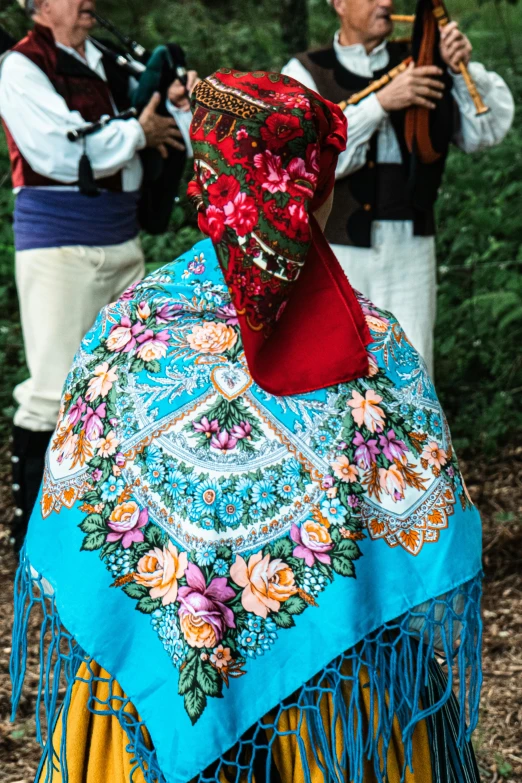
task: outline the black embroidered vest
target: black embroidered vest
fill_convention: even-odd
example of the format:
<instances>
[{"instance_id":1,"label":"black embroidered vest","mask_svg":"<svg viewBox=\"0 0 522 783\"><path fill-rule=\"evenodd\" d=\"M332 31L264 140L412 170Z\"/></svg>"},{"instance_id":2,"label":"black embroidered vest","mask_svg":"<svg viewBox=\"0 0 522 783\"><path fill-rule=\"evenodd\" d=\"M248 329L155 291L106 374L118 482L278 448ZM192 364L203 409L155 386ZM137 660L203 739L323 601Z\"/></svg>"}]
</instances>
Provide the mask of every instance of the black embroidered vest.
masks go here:
<instances>
[{"instance_id":1,"label":"black embroidered vest","mask_svg":"<svg viewBox=\"0 0 522 783\"><path fill-rule=\"evenodd\" d=\"M78 111L86 122L97 121L103 114L114 116L114 105L120 111L129 108L129 78L110 58L103 56L102 60L107 78L106 82L95 72L77 58L56 46L53 35L50 29L38 24L25 38L13 47L13 51L20 52L42 70L65 101L69 109ZM34 186L61 186L63 183L52 180L34 171L23 156L8 128L4 123L12 167L13 187ZM121 191L121 172L97 180L98 187L112 191Z\"/></svg>"},{"instance_id":2,"label":"black embroidered vest","mask_svg":"<svg viewBox=\"0 0 522 783\"><path fill-rule=\"evenodd\" d=\"M441 157L433 164L427 165L420 162L416 155L410 153L406 145L404 129L405 111L392 112L389 116L401 149L402 164L385 164L377 162L377 131L371 138L365 165L359 170L336 181L333 208L326 229L326 235L330 243L366 247L371 247L371 229L373 220L413 220L415 235L429 236L435 233L434 207L443 173L449 145L454 132L457 113L451 93L451 76L445 75L446 91L432 117L432 134ZM297 59L310 73L321 95L333 102L338 103L359 92L407 57L409 53L405 44L388 43L389 62L385 69L375 72L371 79L354 74L343 67L337 59L333 45L327 48L298 55Z\"/></svg>"}]
</instances>

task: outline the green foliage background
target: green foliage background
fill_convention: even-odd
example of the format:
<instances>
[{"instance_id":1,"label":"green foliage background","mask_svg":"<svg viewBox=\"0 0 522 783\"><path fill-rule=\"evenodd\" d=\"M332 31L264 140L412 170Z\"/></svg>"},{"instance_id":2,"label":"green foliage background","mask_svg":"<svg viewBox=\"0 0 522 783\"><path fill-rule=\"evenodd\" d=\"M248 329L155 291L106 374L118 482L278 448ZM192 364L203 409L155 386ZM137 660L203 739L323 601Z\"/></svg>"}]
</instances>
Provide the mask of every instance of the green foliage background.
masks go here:
<instances>
[{"instance_id":1,"label":"green foliage background","mask_svg":"<svg viewBox=\"0 0 522 783\"><path fill-rule=\"evenodd\" d=\"M439 310L437 329L436 386L450 421L457 447L488 456L522 437L522 406L518 405L522 390L522 121L517 114L513 129L500 147L472 155L451 153L438 208ZM155 0L148 4L140 0L99 0L97 9L147 46L168 40L180 41L188 53L191 65L204 75L221 66L277 69L308 40L314 45L326 42L336 27L334 15L323 0ZM522 101L522 17L520 5L502 0L449 0L450 9L473 41L475 58L503 75L513 91L518 106ZM14 278L11 196L8 158L2 138L0 152L0 430L5 433L13 411L11 393L14 384L26 376ZM150 269L167 262L199 238L190 209L183 196L173 215L170 233L160 238L144 236L144 246ZM27 23L21 11L12 3L0 0L0 21L13 35L22 36ZM413 11L413 0L398 0L397 11Z\"/></svg>"}]
</instances>

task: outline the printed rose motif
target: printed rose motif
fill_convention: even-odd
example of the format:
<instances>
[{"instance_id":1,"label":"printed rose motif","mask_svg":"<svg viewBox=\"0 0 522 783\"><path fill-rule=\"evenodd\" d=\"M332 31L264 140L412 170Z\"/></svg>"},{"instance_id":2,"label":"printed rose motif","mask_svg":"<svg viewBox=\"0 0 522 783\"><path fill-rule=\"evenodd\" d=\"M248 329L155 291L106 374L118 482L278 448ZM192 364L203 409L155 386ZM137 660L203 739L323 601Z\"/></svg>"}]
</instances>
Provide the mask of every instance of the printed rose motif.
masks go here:
<instances>
[{"instance_id":1,"label":"printed rose motif","mask_svg":"<svg viewBox=\"0 0 522 783\"><path fill-rule=\"evenodd\" d=\"M100 396L104 398L108 395L112 388L113 384L117 379L117 371L109 366L109 362L104 362L96 367L94 371L94 377L90 379L88 386L88 391L86 395L86 400L91 402L95 400Z\"/></svg>"},{"instance_id":2,"label":"printed rose motif","mask_svg":"<svg viewBox=\"0 0 522 783\"><path fill-rule=\"evenodd\" d=\"M377 439L370 439L366 441L361 433L357 432L353 440L353 443L356 447L354 457L358 467L364 470L368 470L375 461L380 452L377 446Z\"/></svg>"},{"instance_id":3,"label":"printed rose motif","mask_svg":"<svg viewBox=\"0 0 522 783\"><path fill-rule=\"evenodd\" d=\"M230 201L223 207L226 218L224 223L229 226L236 232L238 236L244 236L253 230L258 220L258 212L253 198L243 193L239 193L233 201Z\"/></svg>"},{"instance_id":4,"label":"printed rose motif","mask_svg":"<svg viewBox=\"0 0 522 783\"><path fill-rule=\"evenodd\" d=\"M172 304L166 303L159 308L156 312L156 320L157 324L165 324L176 319L176 318L180 316L183 311L182 305L178 304Z\"/></svg>"},{"instance_id":5,"label":"printed rose motif","mask_svg":"<svg viewBox=\"0 0 522 783\"><path fill-rule=\"evenodd\" d=\"M288 205L287 211L290 217L290 224L293 231L304 233L308 231L308 218L306 210L302 203L294 201Z\"/></svg>"},{"instance_id":6,"label":"printed rose motif","mask_svg":"<svg viewBox=\"0 0 522 783\"><path fill-rule=\"evenodd\" d=\"M80 395L69 409L67 415L69 424L73 427L78 423L85 411L87 406Z\"/></svg>"},{"instance_id":7,"label":"printed rose motif","mask_svg":"<svg viewBox=\"0 0 522 783\"><path fill-rule=\"evenodd\" d=\"M220 322L205 322L204 324L195 326L192 332L187 335L187 341L192 349L200 353L212 354L214 355L223 353L233 347L237 341L237 335L233 328Z\"/></svg>"},{"instance_id":8,"label":"printed rose motif","mask_svg":"<svg viewBox=\"0 0 522 783\"><path fill-rule=\"evenodd\" d=\"M290 175L283 167L281 157L273 154L269 149L265 153L255 155L254 160L254 164L258 172L258 177L262 184L262 188L273 194L280 191L285 193L287 189L286 183L290 180Z\"/></svg>"},{"instance_id":9,"label":"printed rose motif","mask_svg":"<svg viewBox=\"0 0 522 783\"><path fill-rule=\"evenodd\" d=\"M214 579L207 585L203 574L199 567L190 562L185 573L187 585L179 588L178 599L180 603L179 614L181 628L187 642L191 647L200 648L215 648L223 638L227 628L235 628L234 613L224 604L235 596L234 590L227 585L227 579L219 577Z\"/></svg>"},{"instance_id":10,"label":"printed rose motif","mask_svg":"<svg viewBox=\"0 0 522 783\"><path fill-rule=\"evenodd\" d=\"M406 486L403 476L396 465L392 465L389 469L379 468L379 482L381 487L386 493L392 497L395 502L404 499L404 494Z\"/></svg>"},{"instance_id":11,"label":"printed rose motif","mask_svg":"<svg viewBox=\"0 0 522 783\"><path fill-rule=\"evenodd\" d=\"M342 482L353 483L357 481L359 476L359 471L357 466L350 463L347 457L343 455L338 458L337 460L332 463L333 472Z\"/></svg>"},{"instance_id":12,"label":"printed rose motif","mask_svg":"<svg viewBox=\"0 0 522 783\"><path fill-rule=\"evenodd\" d=\"M295 158L288 164L288 170L291 180L292 189L305 196L310 198L314 194L317 181L317 176L312 172L308 171L304 160L300 158Z\"/></svg>"},{"instance_id":13,"label":"printed rose motif","mask_svg":"<svg viewBox=\"0 0 522 783\"><path fill-rule=\"evenodd\" d=\"M368 388L364 397L356 390L352 390L352 400L347 403L352 409L352 415L357 425L360 427L364 425L373 433L382 431L386 417L384 411L377 405L382 401L382 397L373 390Z\"/></svg>"},{"instance_id":14,"label":"printed rose motif","mask_svg":"<svg viewBox=\"0 0 522 783\"><path fill-rule=\"evenodd\" d=\"M223 236L225 229L225 215L223 211L217 207L211 204L208 207L204 213L200 213L198 217L199 225L200 229L215 243L219 243Z\"/></svg>"},{"instance_id":15,"label":"printed rose motif","mask_svg":"<svg viewBox=\"0 0 522 783\"><path fill-rule=\"evenodd\" d=\"M215 313L217 317L224 320L226 324L231 325L237 325L239 322L236 310L233 304L229 303L219 308Z\"/></svg>"},{"instance_id":16,"label":"printed rose motif","mask_svg":"<svg viewBox=\"0 0 522 783\"><path fill-rule=\"evenodd\" d=\"M108 458L116 453L119 442L116 437L115 433L111 430L106 437L99 440L96 444L98 451L98 455L104 458Z\"/></svg>"},{"instance_id":17,"label":"printed rose motif","mask_svg":"<svg viewBox=\"0 0 522 783\"><path fill-rule=\"evenodd\" d=\"M140 509L137 503L133 501L129 501L116 506L110 516L108 523L109 528L113 531L107 535L107 541L112 542L121 541L123 548L127 549L134 543L141 543L145 539L141 529L148 523L148 509Z\"/></svg>"},{"instance_id":18,"label":"printed rose motif","mask_svg":"<svg viewBox=\"0 0 522 783\"><path fill-rule=\"evenodd\" d=\"M297 108L303 111L308 111L312 108L309 99L303 94L290 95L279 93L278 97L285 106L289 108Z\"/></svg>"},{"instance_id":19,"label":"printed rose motif","mask_svg":"<svg viewBox=\"0 0 522 783\"><path fill-rule=\"evenodd\" d=\"M280 113L274 113L268 117L265 124L261 129L261 135L263 139L272 149L277 150L284 146L290 141L305 134L300 125L299 118L292 115Z\"/></svg>"},{"instance_id":20,"label":"printed rose motif","mask_svg":"<svg viewBox=\"0 0 522 783\"><path fill-rule=\"evenodd\" d=\"M235 583L244 588L242 595L242 604L246 611L251 612L261 617L266 618L269 612L278 612L282 603L287 600L297 591L294 574L291 568L279 558L271 560L268 554L264 557L261 551L250 557L248 563L238 554L230 570L231 576Z\"/></svg>"},{"instance_id":21,"label":"printed rose motif","mask_svg":"<svg viewBox=\"0 0 522 783\"><path fill-rule=\"evenodd\" d=\"M329 531L325 526L312 520L309 520L304 522L300 529L295 523L292 527L291 532L291 538L297 545L293 551L293 556L304 560L307 566L312 567L316 559L325 564L331 564L331 558L327 553L333 549L333 543Z\"/></svg>"},{"instance_id":22,"label":"printed rose motif","mask_svg":"<svg viewBox=\"0 0 522 783\"><path fill-rule=\"evenodd\" d=\"M139 323L132 325L129 317L123 317L118 325L114 325L111 329L106 342L107 349L112 352L119 352L128 353L132 351L136 344L136 336L140 334L145 328L143 324Z\"/></svg>"},{"instance_id":23,"label":"printed rose motif","mask_svg":"<svg viewBox=\"0 0 522 783\"><path fill-rule=\"evenodd\" d=\"M230 648L224 648L223 645L219 645L218 647L214 649L212 654L210 658L211 663L218 669L227 668L232 659Z\"/></svg>"},{"instance_id":24,"label":"printed rose motif","mask_svg":"<svg viewBox=\"0 0 522 783\"><path fill-rule=\"evenodd\" d=\"M215 206L221 209L228 203L236 198L240 191L240 183L231 175L222 174L218 178L216 182L208 186L207 190L210 203Z\"/></svg>"},{"instance_id":25,"label":"printed rose motif","mask_svg":"<svg viewBox=\"0 0 522 783\"><path fill-rule=\"evenodd\" d=\"M139 560L136 573L134 578L137 583L150 589L150 595L151 599L162 598L162 604L166 606L176 601L178 592L178 580L184 576L188 566L187 552L178 553L176 546L169 542L167 547L161 549L157 547L150 551Z\"/></svg>"},{"instance_id":26,"label":"printed rose motif","mask_svg":"<svg viewBox=\"0 0 522 783\"><path fill-rule=\"evenodd\" d=\"M389 430L388 433L384 434L379 437L379 442L383 453L390 462L397 460L401 462L406 463L407 460L405 455L408 449L404 441L397 439L394 430Z\"/></svg>"},{"instance_id":27,"label":"printed rose motif","mask_svg":"<svg viewBox=\"0 0 522 783\"><path fill-rule=\"evenodd\" d=\"M431 466L438 470L440 470L447 462L447 454L445 450L439 446L435 441L430 441L424 448L421 458L427 462Z\"/></svg>"},{"instance_id":28,"label":"printed rose motif","mask_svg":"<svg viewBox=\"0 0 522 783\"><path fill-rule=\"evenodd\" d=\"M160 359L166 356L168 348L169 334L167 330L160 331L156 334L151 330L146 330L143 334L138 337L137 341L140 343L140 347L136 354L138 358L146 362Z\"/></svg>"},{"instance_id":29,"label":"printed rose motif","mask_svg":"<svg viewBox=\"0 0 522 783\"><path fill-rule=\"evenodd\" d=\"M93 442L99 440L103 432L103 424L102 420L106 415L106 404L102 403L94 410L88 406L83 418L85 433L89 441Z\"/></svg>"}]
</instances>

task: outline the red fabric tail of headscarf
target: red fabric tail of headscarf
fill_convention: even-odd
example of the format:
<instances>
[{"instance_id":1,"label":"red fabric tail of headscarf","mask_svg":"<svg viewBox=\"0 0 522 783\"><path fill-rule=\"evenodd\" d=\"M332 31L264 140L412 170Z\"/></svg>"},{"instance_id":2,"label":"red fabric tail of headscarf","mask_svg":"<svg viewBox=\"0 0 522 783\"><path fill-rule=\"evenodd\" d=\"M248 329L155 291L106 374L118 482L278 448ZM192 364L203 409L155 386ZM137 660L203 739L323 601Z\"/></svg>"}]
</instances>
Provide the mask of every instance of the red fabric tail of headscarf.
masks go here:
<instances>
[{"instance_id":1,"label":"red fabric tail of headscarf","mask_svg":"<svg viewBox=\"0 0 522 783\"><path fill-rule=\"evenodd\" d=\"M212 238L239 320L246 359L253 379L266 391L279 396L304 393L369 375L367 347L371 339L362 310L350 285L313 215L332 191L338 154L346 146L346 122L341 110L293 80L278 74L247 74L222 70L198 85L195 92L195 110L191 133L195 159L195 177L189 187L189 195L198 203L200 228Z\"/></svg>"},{"instance_id":2,"label":"red fabric tail of headscarf","mask_svg":"<svg viewBox=\"0 0 522 783\"><path fill-rule=\"evenodd\" d=\"M303 393L368 375L368 357L365 347L372 340L364 316L351 286L317 223L312 217L312 243L306 263L274 333L260 344L244 345L251 376L265 390L278 396ZM250 330L242 329L243 339L253 334Z\"/></svg>"}]
</instances>

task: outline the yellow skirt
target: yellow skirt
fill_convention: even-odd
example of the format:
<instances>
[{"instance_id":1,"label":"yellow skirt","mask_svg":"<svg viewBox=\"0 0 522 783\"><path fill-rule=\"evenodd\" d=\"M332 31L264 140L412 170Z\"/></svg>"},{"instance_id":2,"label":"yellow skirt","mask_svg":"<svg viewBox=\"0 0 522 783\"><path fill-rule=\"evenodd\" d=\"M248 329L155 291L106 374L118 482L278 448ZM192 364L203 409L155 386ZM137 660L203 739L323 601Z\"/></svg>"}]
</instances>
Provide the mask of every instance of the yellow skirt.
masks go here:
<instances>
[{"instance_id":1,"label":"yellow skirt","mask_svg":"<svg viewBox=\"0 0 522 783\"><path fill-rule=\"evenodd\" d=\"M92 663L82 665L78 673L80 679L75 683L67 716L66 752L69 783L129 783L133 766L131 754L126 750L130 740L115 715L92 714L87 707L91 693L101 703L107 702L109 694L108 674ZM277 736L272 746L274 760L282 783L304 783L305 777L301 755L295 735ZM413 739L413 772L407 771L403 783L432 783L431 761L427 725L422 721L416 728ZM387 760L387 783L400 783L404 762L404 752L399 724L395 719ZM300 737L306 753L306 761L312 783L324 783L324 777L318 765L310 742L305 719L301 722ZM297 731L301 714L295 706L282 711L277 727L278 732ZM321 713L324 725L331 728L334 712L331 696L325 694L321 703ZM361 707L368 722L370 714L370 689L361 687ZM63 730L63 719L59 718L53 736L54 749L59 753ZM364 783L377 783L372 763L365 762ZM338 724L335 734L338 757L341 758L342 732ZM114 681L111 686L112 697L126 699L122 691ZM48 783L62 783L62 773L56 769ZM146 783L140 770L135 770L132 783ZM46 783L46 764L37 783ZM130 704L126 708L130 715L138 717L134 707ZM144 730L145 743L150 747L150 739ZM346 680L347 700L350 692L350 682ZM220 783L227 783L225 775L220 774ZM361 676L361 685L366 685L366 678ZM93 675L96 679L94 683L87 682Z\"/></svg>"}]
</instances>

